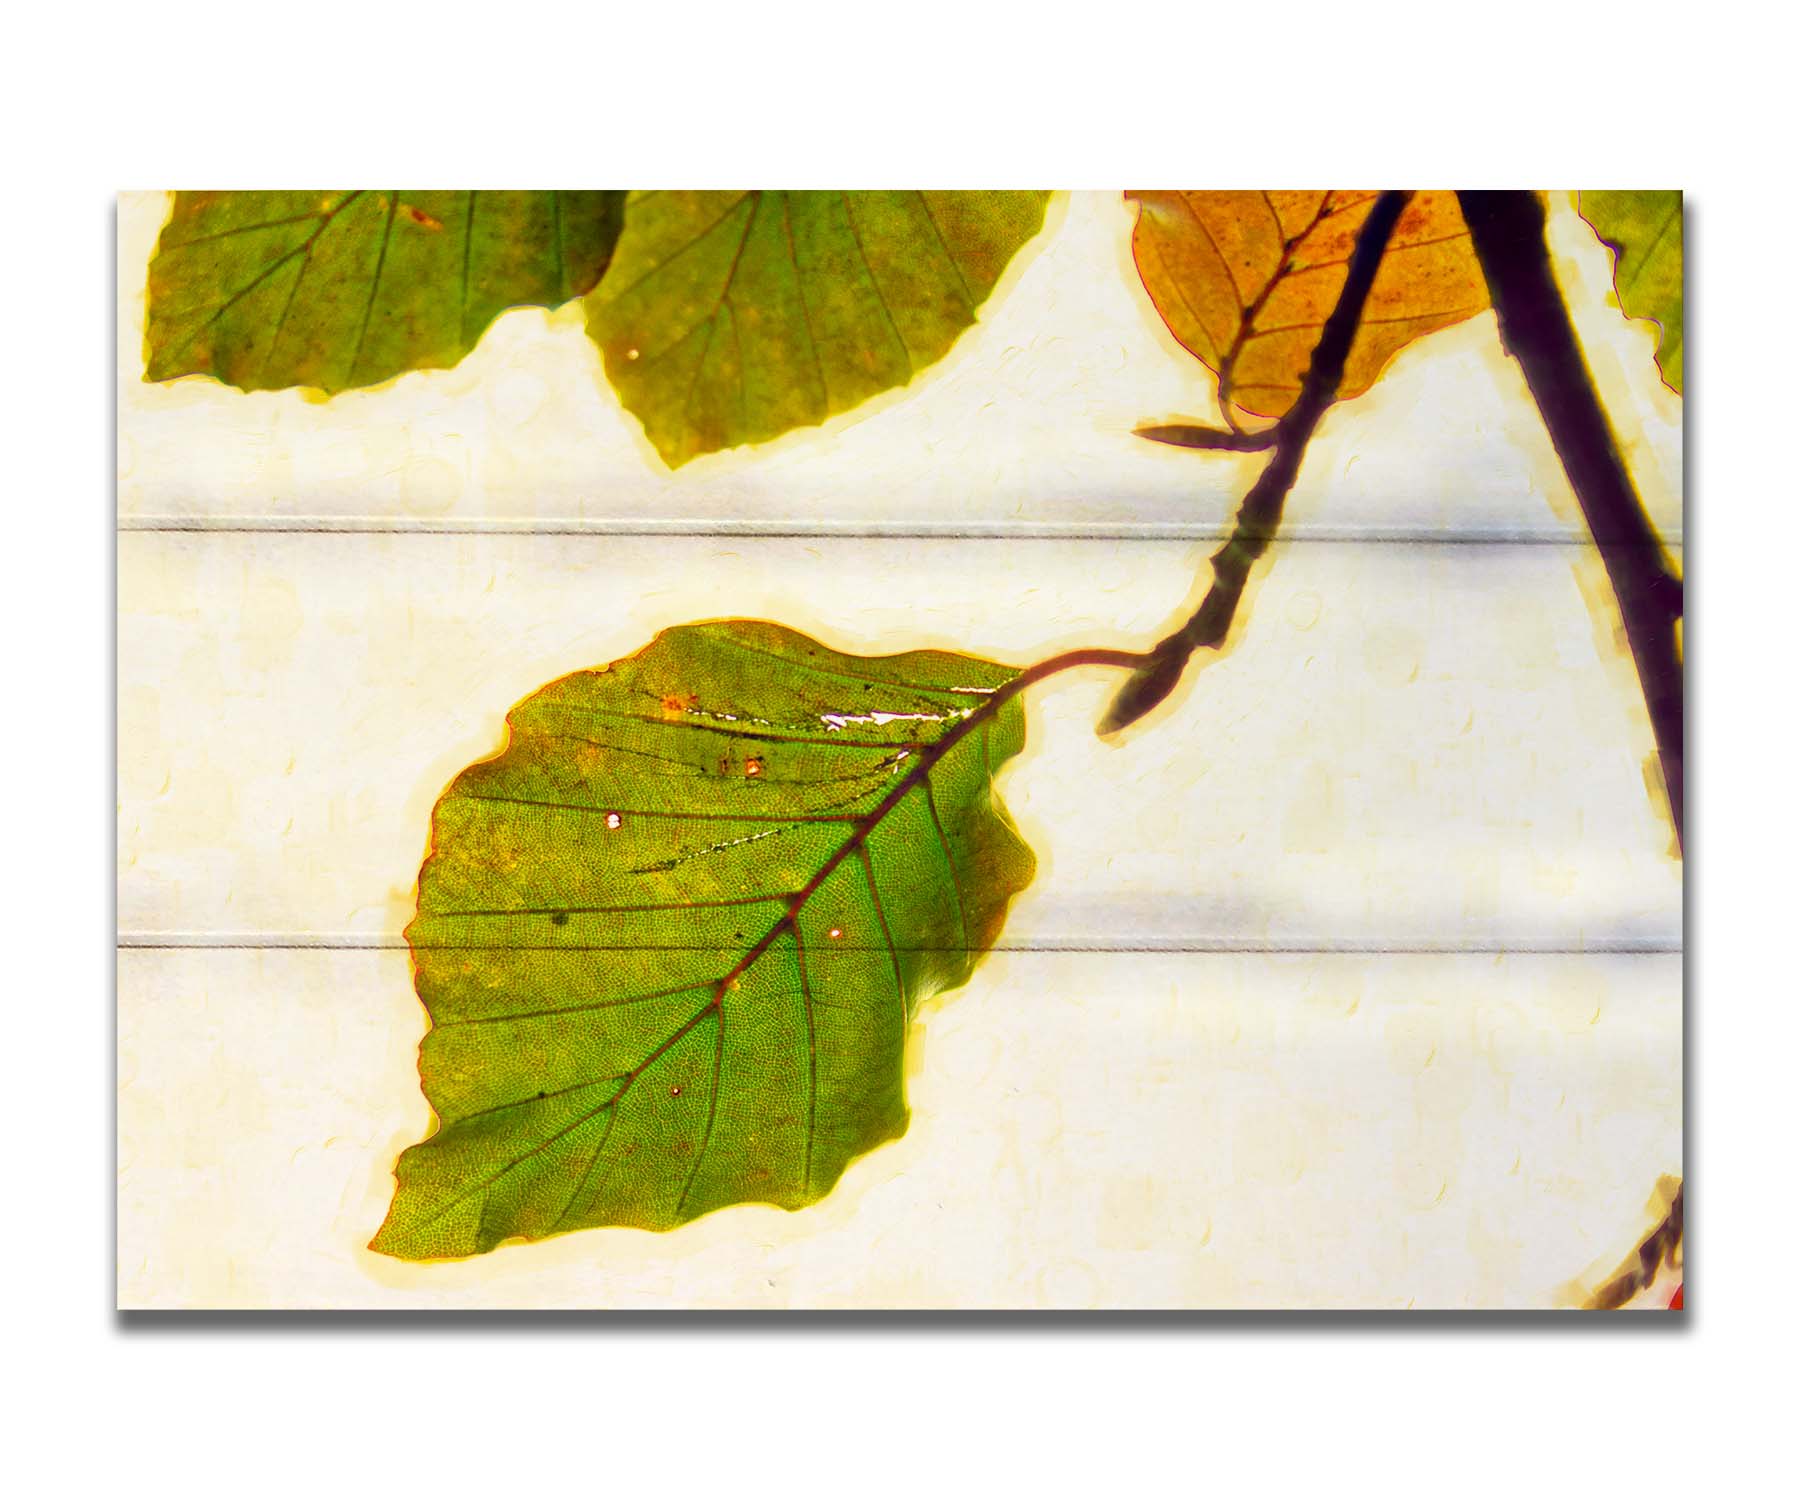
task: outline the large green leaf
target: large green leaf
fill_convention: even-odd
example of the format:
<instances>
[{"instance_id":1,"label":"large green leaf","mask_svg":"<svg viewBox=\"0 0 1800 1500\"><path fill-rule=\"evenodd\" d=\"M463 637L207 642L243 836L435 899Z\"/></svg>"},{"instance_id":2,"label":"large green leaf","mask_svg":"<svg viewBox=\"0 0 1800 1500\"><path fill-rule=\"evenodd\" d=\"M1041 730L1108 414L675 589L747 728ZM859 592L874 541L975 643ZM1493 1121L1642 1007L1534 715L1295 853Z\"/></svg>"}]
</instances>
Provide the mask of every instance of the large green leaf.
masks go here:
<instances>
[{"instance_id":1,"label":"large green leaf","mask_svg":"<svg viewBox=\"0 0 1800 1500\"><path fill-rule=\"evenodd\" d=\"M554 306L587 292L604 272L619 234L624 195L618 191L179 192L149 270L145 368L152 381L201 372L246 390L306 386L329 392L373 384L407 370L455 365L500 312L517 305Z\"/></svg>"},{"instance_id":2,"label":"large green leaf","mask_svg":"<svg viewBox=\"0 0 1800 1500\"><path fill-rule=\"evenodd\" d=\"M1587 191L1577 194L1580 214L1615 254L1615 291L1626 317L1652 319L1660 328L1657 362L1665 383L1678 393L1683 389L1683 194L1678 191Z\"/></svg>"},{"instance_id":3,"label":"large green leaf","mask_svg":"<svg viewBox=\"0 0 1800 1500\"><path fill-rule=\"evenodd\" d=\"M827 1193L853 1158L905 1131L902 1060L908 1023L924 998L962 983L998 935L1009 899L1029 882L1035 863L994 795L992 774L1024 741L1016 670L939 650L884 657L846 656L776 624L732 621L670 628L632 658L553 682L513 708L506 749L462 772L439 801L410 929L418 992L434 1023L421 1048L420 1076L441 1128L399 1158L395 1200L372 1248L412 1260L484 1253L502 1241L607 1224L667 1229L729 1204L757 1201L798 1209Z\"/></svg>"},{"instance_id":4,"label":"large green leaf","mask_svg":"<svg viewBox=\"0 0 1800 1500\"><path fill-rule=\"evenodd\" d=\"M614 265L588 300L590 333L602 348L608 377L665 461L674 467L709 451L768 440L797 427L817 424L909 379L940 358L971 323L1014 255L1042 226L1048 194L1040 192L663 192L632 195Z\"/></svg>"}]
</instances>

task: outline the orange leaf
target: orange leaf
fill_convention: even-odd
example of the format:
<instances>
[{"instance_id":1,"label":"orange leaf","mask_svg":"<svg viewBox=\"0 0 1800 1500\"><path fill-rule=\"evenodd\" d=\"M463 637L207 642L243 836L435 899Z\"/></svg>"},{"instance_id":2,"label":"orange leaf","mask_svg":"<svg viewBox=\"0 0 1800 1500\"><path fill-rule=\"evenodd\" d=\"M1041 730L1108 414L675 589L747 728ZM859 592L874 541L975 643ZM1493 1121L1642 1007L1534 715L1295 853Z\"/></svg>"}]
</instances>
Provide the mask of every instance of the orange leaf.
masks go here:
<instances>
[{"instance_id":1,"label":"orange leaf","mask_svg":"<svg viewBox=\"0 0 1800 1500\"><path fill-rule=\"evenodd\" d=\"M1220 408L1231 425L1281 417L1295 401L1323 327L1341 291L1356 236L1378 194L1372 192L1212 191L1132 191L1139 210L1132 241L1135 263L1153 304L1178 341L1219 376ZM1471 316L1488 307L1488 292L1453 192L1420 192L1401 217L1375 280L1337 395L1351 398L1370 388L1392 356L1413 339Z\"/></svg>"}]
</instances>

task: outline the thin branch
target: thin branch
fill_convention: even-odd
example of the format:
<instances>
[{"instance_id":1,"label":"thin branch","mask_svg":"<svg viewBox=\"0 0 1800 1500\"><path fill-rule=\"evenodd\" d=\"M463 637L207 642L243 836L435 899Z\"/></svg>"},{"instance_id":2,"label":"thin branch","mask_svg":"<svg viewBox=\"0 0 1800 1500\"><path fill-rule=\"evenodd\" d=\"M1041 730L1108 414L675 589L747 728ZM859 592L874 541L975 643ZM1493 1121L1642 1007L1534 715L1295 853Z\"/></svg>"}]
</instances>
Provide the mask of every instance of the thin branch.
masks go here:
<instances>
[{"instance_id":1,"label":"thin branch","mask_svg":"<svg viewBox=\"0 0 1800 1500\"><path fill-rule=\"evenodd\" d=\"M1684 832L1683 745L1682 584L1634 488L1593 383L1550 265L1542 201L1532 192L1459 192L1460 202L1497 311L1504 345L1519 363L1605 565L1620 611L1653 729L1679 847Z\"/></svg>"},{"instance_id":2,"label":"thin branch","mask_svg":"<svg viewBox=\"0 0 1800 1500\"><path fill-rule=\"evenodd\" d=\"M1254 563L1265 553L1278 527L1285 501L1297 477L1309 441L1321 417L1334 399L1379 265L1400 216L1412 196L1408 191L1381 192L1360 228L1343 288L1315 349L1298 398L1273 429L1272 456L1242 502L1233 534L1211 560L1215 581L1192 618L1152 649L1148 661L1122 686L1098 728L1103 735L1123 728L1152 710L1174 690L1195 650L1218 648L1225 640Z\"/></svg>"}]
</instances>

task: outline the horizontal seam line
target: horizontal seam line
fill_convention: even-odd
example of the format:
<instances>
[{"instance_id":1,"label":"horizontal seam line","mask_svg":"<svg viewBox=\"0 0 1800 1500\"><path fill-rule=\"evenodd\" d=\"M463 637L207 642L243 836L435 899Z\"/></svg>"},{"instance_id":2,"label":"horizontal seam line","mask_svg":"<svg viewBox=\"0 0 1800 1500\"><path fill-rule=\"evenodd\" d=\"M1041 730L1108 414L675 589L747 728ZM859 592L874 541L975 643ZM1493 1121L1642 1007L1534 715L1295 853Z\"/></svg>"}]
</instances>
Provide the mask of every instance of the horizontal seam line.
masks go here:
<instances>
[{"instance_id":1,"label":"horizontal seam line","mask_svg":"<svg viewBox=\"0 0 1800 1500\"><path fill-rule=\"evenodd\" d=\"M635 523L432 524L375 523L358 521L248 522L174 518L121 518L116 529L120 535L301 535L322 537L364 535L439 537L571 537L712 540L883 540L1184 542L1223 540L1232 533L1229 523L1156 522L1103 524L967 524L833 527L773 521L767 525L716 523L653 526ZM1590 550L1592 539L1573 532L1519 529L1486 531L1312 527L1284 532L1278 540L1317 544L1558 546ZM1661 537L1665 546L1683 546L1683 532L1671 531Z\"/></svg>"},{"instance_id":2,"label":"horizontal seam line","mask_svg":"<svg viewBox=\"0 0 1800 1500\"><path fill-rule=\"evenodd\" d=\"M1324 954L1363 955L1398 954L1427 955L1593 955L1597 956L1678 955L1684 951L1681 942L1602 942L1583 943L1505 943L1461 944L1288 942L1242 943L1057 944L1053 943L996 944L984 951L1026 953ZM122 951L407 951L412 945L399 938L372 938L367 940L241 939L167 939L121 934L116 945ZM719 944L679 946L631 944L618 946L644 952L713 951ZM527 945L422 944L425 951L446 951L479 946L485 951L524 951ZM547 951L592 951L576 943L543 945ZM915 946L900 945L900 951L926 951ZM965 951L958 945L947 945L944 951Z\"/></svg>"}]
</instances>

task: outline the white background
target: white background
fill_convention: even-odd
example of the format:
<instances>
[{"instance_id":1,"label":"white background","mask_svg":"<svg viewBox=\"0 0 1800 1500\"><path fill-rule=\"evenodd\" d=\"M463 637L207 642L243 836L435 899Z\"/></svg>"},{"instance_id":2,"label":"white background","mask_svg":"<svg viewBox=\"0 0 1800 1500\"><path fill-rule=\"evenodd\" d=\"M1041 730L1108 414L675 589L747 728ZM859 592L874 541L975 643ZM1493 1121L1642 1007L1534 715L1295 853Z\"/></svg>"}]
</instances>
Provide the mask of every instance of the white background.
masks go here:
<instances>
[{"instance_id":1,"label":"white background","mask_svg":"<svg viewBox=\"0 0 1800 1500\"><path fill-rule=\"evenodd\" d=\"M190 1494L583 1488L1114 1493L1154 1485L1493 1494L1703 1485L1731 1494L1779 1473L1791 1345L1793 978L1784 950L1792 900L1792 675L1783 605L1792 592L1793 484L1774 447L1793 426L1779 254L1794 236L1779 157L1782 40L1745 32L1748 8L1647 6L1581 23L1567 5L1509 5L1501 15L1404 6L1208 12L1197 6L984 19L968 4L870 12L688 7L659 38L599 9L375 12L366 5L271 11L200 5L17 26L6 136L23 163L8 215L9 639L13 683L10 909L15 913L9 1219L22 1445L10 1466L36 1492L111 1487ZM1036 182L1368 180L1372 163L1406 183L1682 185L1690 196L1689 546L1693 660L1689 1160L1693 1305L1687 1319L1377 1326L1353 1320L977 1322L405 1324L121 1325L110 1311L111 600L110 207L117 188L180 181L256 187L419 165L449 182L613 176L687 183ZM957 111L925 132L907 110Z\"/></svg>"}]
</instances>

